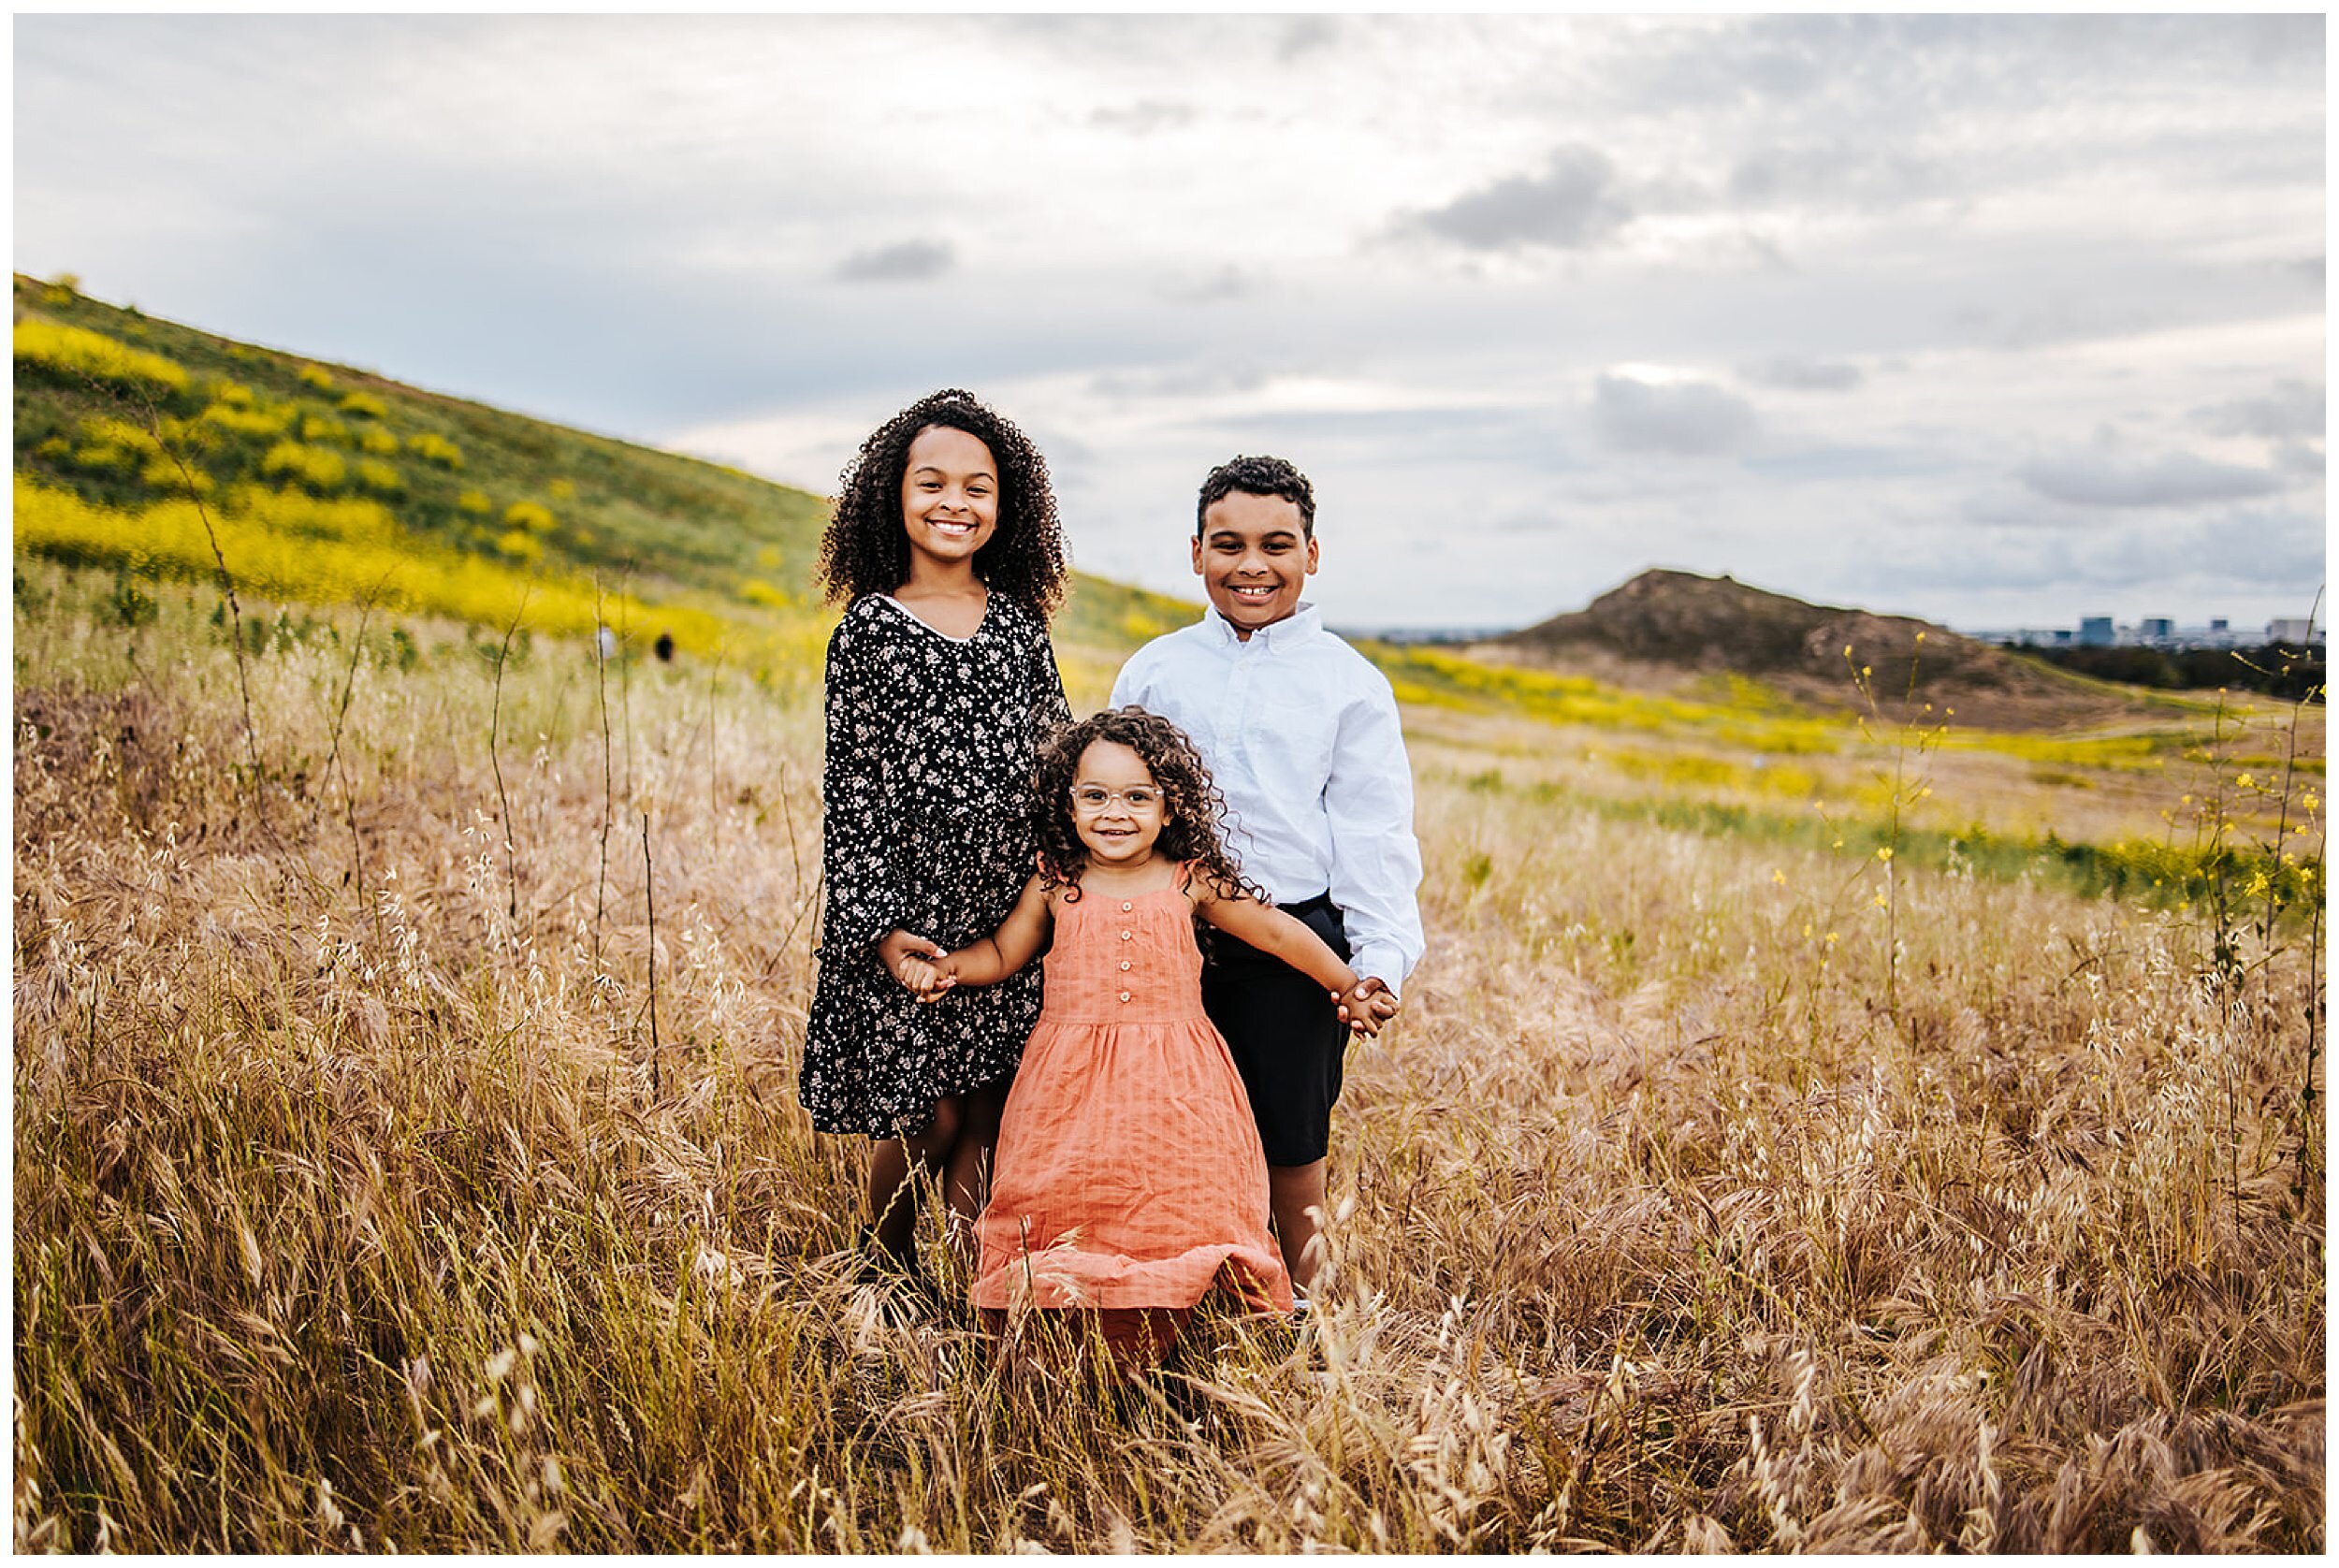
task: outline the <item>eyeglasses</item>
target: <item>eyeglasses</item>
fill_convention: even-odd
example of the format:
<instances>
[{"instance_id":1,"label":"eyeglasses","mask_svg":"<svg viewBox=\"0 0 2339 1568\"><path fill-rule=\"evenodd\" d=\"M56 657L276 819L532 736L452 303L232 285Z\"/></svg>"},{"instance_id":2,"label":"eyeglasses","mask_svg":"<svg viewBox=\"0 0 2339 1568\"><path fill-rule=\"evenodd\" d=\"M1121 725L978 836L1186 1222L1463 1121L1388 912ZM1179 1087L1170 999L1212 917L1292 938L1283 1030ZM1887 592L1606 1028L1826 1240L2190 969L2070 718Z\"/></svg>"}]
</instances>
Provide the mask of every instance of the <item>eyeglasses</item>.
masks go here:
<instances>
[{"instance_id":1,"label":"eyeglasses","mask_svg":"<svg viewBox=\"0 0 2339 1568\"><path fill-rule=\"evenodd\" d=\"M1094 785L1075 787L1071 791L1072 802L1077 811L1091 815L1101 813L1113 802L1118 801L1133 813L1144 813L1158 807L1164 798L1158 787L1136 786L1124 791L1113 791Z\"/></svg>"}]
</instances>

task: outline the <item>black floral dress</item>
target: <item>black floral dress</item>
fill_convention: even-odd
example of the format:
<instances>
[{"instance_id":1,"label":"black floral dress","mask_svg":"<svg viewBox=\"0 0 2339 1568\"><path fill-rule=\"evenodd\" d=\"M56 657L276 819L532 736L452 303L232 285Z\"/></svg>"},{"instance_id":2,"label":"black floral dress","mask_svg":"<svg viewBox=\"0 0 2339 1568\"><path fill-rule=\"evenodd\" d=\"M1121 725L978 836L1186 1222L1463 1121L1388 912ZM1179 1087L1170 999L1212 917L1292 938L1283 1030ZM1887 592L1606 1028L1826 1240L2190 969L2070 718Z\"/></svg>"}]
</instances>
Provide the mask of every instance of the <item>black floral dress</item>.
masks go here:
<instances>
[{"instance_id":1,"label":"black floral dress","mask_svg":"<svg viewBox=\"0 0 2339 1568\"><path fill-rule=\"evenodd\" d=\"M880 967L873 944L897 927L953 949L996 930L1033 870L1036 843L1027 813L1037 744L1070 716L1043 620L1030 609L995 591L976 633L963 641L932 630L884 595L857 598L832 636L827 654L823 853L827 886L818 980L808 1021L799 1094L819 1130L884 1138L923 1130L937 1101L1011 1075L1041 1009L1041 966L1033 965L1000 985L959 991L937 1004L923 1004Z\"/></svg>"}]
</instances>

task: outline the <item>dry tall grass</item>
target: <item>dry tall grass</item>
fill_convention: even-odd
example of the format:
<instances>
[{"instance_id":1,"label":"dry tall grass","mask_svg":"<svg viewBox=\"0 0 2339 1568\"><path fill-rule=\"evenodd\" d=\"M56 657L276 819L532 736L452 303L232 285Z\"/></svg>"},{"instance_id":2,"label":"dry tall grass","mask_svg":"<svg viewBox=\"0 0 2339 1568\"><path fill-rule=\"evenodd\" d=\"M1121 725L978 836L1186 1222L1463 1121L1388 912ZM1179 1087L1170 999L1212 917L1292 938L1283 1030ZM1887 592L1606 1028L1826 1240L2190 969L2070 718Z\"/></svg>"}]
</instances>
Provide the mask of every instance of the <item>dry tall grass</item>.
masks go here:
<instances>
[{"instance_id":1,"label":"dry tall grass","mask_svg":"<svg viewBox=\"0 0 2339 1568\"><path fill-rule=\"evenodd\" d=\"M261 779L249 777L230 658L182 595L134 630L91 617L103 587L37 568L18 611L15 774L15 1531L19 1549L2321 1549L2325 1311L2319 972L2294 944L2265 953L2239 998L2218 993L2195 923L2028 888L1923 874L1899 882L1899 1017L1882 1010L1881 919L1830 857L1552 814L1525 792L1425 779L1429 959L1394 1033L1355 1056L1332 1150L1335 1262L1312 1329L1211 1322L1157 1380L1127 1388L1005 1366L955 1292L878 1294L851 1270L858 1148L812 1135L792 1096L818 879L817 715L703 667L609 669L607 733L590 654L548 641L506 675L451 635L413 669L315 641L254 661Z\"/></svg>"}]
</instances>

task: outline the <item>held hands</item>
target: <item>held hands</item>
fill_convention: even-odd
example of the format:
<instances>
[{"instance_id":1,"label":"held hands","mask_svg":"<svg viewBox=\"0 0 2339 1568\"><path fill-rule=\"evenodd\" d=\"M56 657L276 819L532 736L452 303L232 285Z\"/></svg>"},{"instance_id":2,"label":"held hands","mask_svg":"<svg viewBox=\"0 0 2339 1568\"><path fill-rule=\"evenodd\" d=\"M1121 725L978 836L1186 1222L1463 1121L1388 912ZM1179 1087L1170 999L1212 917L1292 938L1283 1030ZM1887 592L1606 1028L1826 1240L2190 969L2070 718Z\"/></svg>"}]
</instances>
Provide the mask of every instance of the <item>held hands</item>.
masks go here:
<instances>
[{"instance_id":1,"label":"held hands","mask_svg":"<svg viewBox=\"0 0 2339 1568\"><path fill-rule=\"evenodd\" d=\"M877 957L889 975L924 1002L936 1001L957 982L951 954L927 938L897 930L889 933L878 945Z\"/></svg>"},{"instance_id":2,"label":"held hands","mask_svg":"<svg viewBox=\"0 0 2339 1568\"><path fill-rule=\"evenodd\" d=\"M1374 1037L1401 1009L1400 999L1379 978L1367 976L1347 992L1330 992L1340 1017L1354 1034Z\"/></svg>"}]
</instances>

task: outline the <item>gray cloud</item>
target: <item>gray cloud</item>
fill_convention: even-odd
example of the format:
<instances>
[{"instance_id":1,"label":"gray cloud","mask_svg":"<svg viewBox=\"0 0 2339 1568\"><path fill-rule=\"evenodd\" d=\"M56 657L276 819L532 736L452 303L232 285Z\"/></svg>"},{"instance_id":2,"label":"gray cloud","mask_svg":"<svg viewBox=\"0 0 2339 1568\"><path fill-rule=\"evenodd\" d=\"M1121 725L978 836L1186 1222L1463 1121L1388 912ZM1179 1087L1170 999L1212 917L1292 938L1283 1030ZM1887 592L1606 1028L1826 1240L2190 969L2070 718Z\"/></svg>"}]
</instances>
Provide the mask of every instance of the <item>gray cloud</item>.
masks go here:
<instances>
[{"instance_id":1,"label":"gray cloud","mask_svg":"<svg viewBox=\"0 0 2339 1568\"><path fill-rule=\"evenodd\" d=\"M833 275L839 281L859 283L924 281L942 275L956 264L955 249L946 240L912 240L855 253L837 265Z\"/></svg>"},{"instance_id":2,"label":"gray cloud","mask_svg":"<svg viewBox=\"0 0 2339 1568\"><path fill-rule=\"evenodd\" d=\"M1829 139L1767 148L1742 157L1731 169L1724 188L1734 202L1746 206L1842 205L1881 211L1955 191L1957 182L1949 168L1935 159L1895 149L1878 149L1852 141Z\"/></svg>"},{"instance_id":3,"label":"gray cloud","mask_svg":"<svg viewBox=\"0 0 2339 1568\"><path fill-rule=\"evenodd\" d=\"M1139 368L1108 372L1093 377L1087 385L1096 396L1117 399L1208 397L1254 392L1266 384L1268 371L1257 364L1236 365L1181 365L1160 368Z\"/></svg>"},{"instance_id":4,"label":"gray cloud","mask_svg":"<svg viewBox=\"0 0 2339 1568\"><path fill-rule=\"evenodd\" d=\"M2320 440L2326 428L2326 403L2324 388L2298 379L2284 379L2263 396L2236 399L2200 411L2202 426L2215 433L2232 436L2252 436L2274 440Z\"/></svg>"},{"instance_id":5,"label":"gray cloud","mask_svg":"<svg viewBox=\"0 0 2339 1568\"><path fill-rule=\"evenodd\" d=\"M1288 65L1311 53L1330 48L1339 38L1339 26L1333 19L1321 15L1311 15L1294 19L1284 32L1276 46L1276 58L1280 63Z\"/></svg>"},{"instance_id":6,"label":"gray cloud","mask_svg":"<svg viewBox=\"0 0 2339 1568\"><path fill-rule=\"evenodd\" d=\"M1260 290L1261 283L1257 274L1228 263L1201 277L1167 283L1158 290L1162 298L1176 304L1208 304L1228 302L1253 296Z\"/></svg>"},{"instance_id":7,"label":"gray cloud","mask_svg":"<svg viewBox=\"0 0 2339 1568\"><path fill-rule=\"evenodd\" d=\"M1595 382L1592 404L1593 425L1609 445L1627 450L1653 451L1690 456L1709 455L1729 449L1752 432L1758 421L1751 404L1715 384L1701 382L1652 384L1604 371Z\"/></svg>"},{"instance_id":8,"label":"gray cloud","mask_svg":"<svg viewBox=\"0 0 2339 1568\"><path fill-rule=\"evenodd\" d=\"M1167 129L1175 129L1193 123L1197 117L1197 110L1189 104L1147 98L1123 107L1105 107L1092 111L1091 122L1099 126L1142 136Z\"/></svg>"},{"instance_id":9,"label":"gray cloud","mask_svg":"<svg viewBox=\"0 0 2339 1568\"><path fill-rule=\"evenodd\" d=\"M1866 375L1856 364L1808 356L1786 356L1741 367L1741 373L1758 384L1792 390L1815 391L1848 391L1862 385Z\"/></svg>"},{"instance_id":10,"label":"gray cloud","mask_svg":"<svg viewBox=\"0 0 2339 1568\"><path fill-rule=\"evenodd\" d=\"M1634 216L1632 207L1616 188L1616 172L1610 158L1593 147L1574 144L1555 151L1539 175L1509 177L1413 218L1412 226L1475 252L1509 252L1533 245L1578 250L1605 240Z\"/></svg>"},{"instance_id":11,"label":"gray cloud","mask_svg":"<svg viewBox=\"0 0 2339 1568\"><path fill-rule=\"evenodd\" d=\"M2278 444L2274 455L2276 467L2304 483L2316 483L2325 476L2327 464L2324 444L2318 441L2287 441Z\"/></svg>"},{"instance_id":12,"label":"gray cloud","mask_svg":"<svg viewBox=\"0 0 2339 1568\"><path fill-rule=\"evenodd\" d=\"M2122 508L2182 506L2262 496L2286 487L2278 476L2266 471L2213 462L2184 453L2139 463L2088 453L2037 459L2017 470L2019 480L2042 497L2074 505Z\"/></svg>"}]
</instances>

